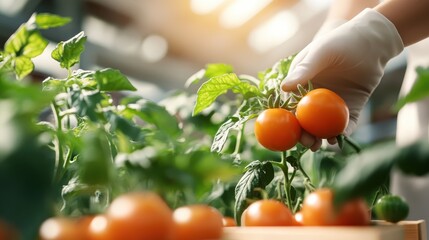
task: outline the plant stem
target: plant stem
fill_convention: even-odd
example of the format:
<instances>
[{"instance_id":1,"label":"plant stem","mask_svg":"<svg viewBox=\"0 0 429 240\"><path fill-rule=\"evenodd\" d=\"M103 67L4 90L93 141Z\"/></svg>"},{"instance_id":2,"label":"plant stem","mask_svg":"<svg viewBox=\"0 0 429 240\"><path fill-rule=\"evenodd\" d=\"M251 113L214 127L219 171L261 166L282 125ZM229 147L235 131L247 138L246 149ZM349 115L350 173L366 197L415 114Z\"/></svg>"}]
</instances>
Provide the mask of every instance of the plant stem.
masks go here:
<instances>
[{"instance_id":1,"label":"plant stem","mask_svg":"<svg viewBox=\"0 0 429 240\"><path fill-rule=\"evenodd\" d=\"M54 117L55 122L57 127L56 132L57 132L56 136L55 147L55 153L56 153L55 157L56 163L56 167L54 175L55 175L55 179L58 183L60 180L62 175L62 171L65 163L64 164L64 159L62 145L62 141L60 136L59 135L63 130L62 123L62 119L59 112L59 108L56 104L54 100L53 102L52 100L51 107Z\"/></svg>"},{"instance_id":2,"label":"plant stem","mask_svg":"<svg viewBox=\"0 0 429 240\"><path fill-rule=\"evenodd\" d=\"M233 154L234 155L238 154L239 152L240 147L241 145L241 141L243 134L243 128L244 130L243 126L240 126L240 128L237 134L237 137L235 147Z\"/></svg>"},{"instance_id":3,"label":"plant stem","mask_svg":"<svg viewBox=\"0 0 429 240\"><path fill-rule=\"evenodd\" d=\"M292 175L290 179L289 177L289 173L288 164L286 160L286 151L282 151L281 156L281 162L283 167L281 168L283 172L284 176L285 191L288 208L291 209L293 208L292 204L291 187L291 182L295 174Z\"/></svg>"}]
</instances>

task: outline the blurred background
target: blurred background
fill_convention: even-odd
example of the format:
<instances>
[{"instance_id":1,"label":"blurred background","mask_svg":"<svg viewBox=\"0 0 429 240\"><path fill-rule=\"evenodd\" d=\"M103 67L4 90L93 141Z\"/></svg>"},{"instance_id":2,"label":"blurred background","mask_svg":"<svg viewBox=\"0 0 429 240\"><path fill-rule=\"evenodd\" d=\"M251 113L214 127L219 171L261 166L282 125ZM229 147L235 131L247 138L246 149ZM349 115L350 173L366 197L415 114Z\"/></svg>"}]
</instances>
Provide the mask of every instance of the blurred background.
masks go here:
<instances>
[{"instance_id":1,"label":"blurred background","mask_svg":"<svg viewBox=\"0 0 429 240\"><path fill-rule=\"evenodd\" d=\"M47 76L66 76L55 61L48 55L59 41L66 40L83 30L88 37L85 52L81 59L80 68L91 69L110 67L119 69L131 79L144 97L155 101L162 99L163 95L176 89L184 89L186 79L209 63L226 63L232 65L237 73L256 76L258 72L267 69L280 59L295 53L308 44L323 22L330 3L330 0L120 0L0 0L0 41L2 45L21 23L26 22L33 12L48 12L70 17L74 20L67 26L43 32L44 36L52 41L46 52L35 60L36 70L33 77L43 79ZM396 115L391 109L397 98L405 68L405 56L403 54L389 62L383 81L371 98L361 117L358 129L354 134L357 141L368 143L393 137L395 133Z\"/></svg>"}]
</instances>

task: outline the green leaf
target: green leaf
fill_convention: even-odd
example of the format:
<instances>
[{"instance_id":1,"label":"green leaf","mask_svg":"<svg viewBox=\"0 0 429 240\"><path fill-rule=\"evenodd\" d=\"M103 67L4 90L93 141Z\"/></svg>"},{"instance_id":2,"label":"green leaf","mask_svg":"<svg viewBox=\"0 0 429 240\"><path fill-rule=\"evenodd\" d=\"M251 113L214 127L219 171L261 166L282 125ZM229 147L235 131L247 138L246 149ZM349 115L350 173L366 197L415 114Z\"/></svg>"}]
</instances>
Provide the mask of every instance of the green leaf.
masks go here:
<instances>
[{"instance_id":1,"label":"green leaf","mask_svg":"<svg viewBox=\"0 0 429 240\"><path fill-rule=\"evenodd\" d=\"M218 63L214 64L207 64L204 76L208 79L218 76L230 73L233 73L233 67L230 65L221 63Z\"/></svg>"},{"instance_id":2,"label":"green leaf","mask_svg":"<svg viewBox=\"0 0 429 240\"><path fill-rule=\"evenodd\" d=\"M78 160L79 162L79 178L83 183L96 185L97 184L103 185L109 183L110 180L113 163L110 146L105 132L99 129L88 132L82 136L83 142L83 146L92 146L90 147L82 147Z\"/></svg>"},{"instance_id":3,"label":"green leaf","mask_svg":"<svg viewBox=\"0 0 429 240\"><path fill-rule=\"evenodd\" d=\"M128 109L138 116L147 123L155 125L158 129L166 133L171 136L178 136L181 132L177 119L168 112L165 107L161 106L154 102L145 99L141 99L135 104L128 105Z\"/></svg>"},{"instance_id":4,"label":"green leaf","mask_svg":"<svg viewBox=\"0 0 429 240\"><path fill-rule=\"evenodd\" d=\"M47 13L40 13L35 15L35 21L37 28L41 29L45 29L59 27L63 26L67 24L71 21L71 18L58 16L58 15Z\"/></svg>"},{"instance_id":5,"label":"green leaf","mask_svg":"<svg viewBox=\"0 0 429 240\"><path fill-rule=\"evenodd\" d=\"M42 89L43 91L56 92L62 92L65 86L65 81L60 79L56 79L51 77L49 77L44 80L43 79L42 86L43 87Z\"/></svg>"},{"instance_id":6,"label":"green leaf","mask_svg":"<svg viewBox=\"0 0 429 240\"><path fill-rule=\"evenodd\" d=\"M243 116L238 118L236 117L232 117L230 118L220 126L216 134L215 134L213 142L211 147L211 151L218 152L220 153L222 151L225 144L228 138L230 130L238 130L249 120L257 117L257 114L249 114L251 115Z\"/></svg>"},{"instance_id":7,"label":"green leaf","mask_svg":"<svg viewBox=\"0 0 429 240\"><path fill-rule=\"evenodd\" d=\"M199 113L208 107L221 95L227 93L228 90L232 90L234 93L242 95L246 97L258 96L259 90L256 86L249 84L251 83L241 81L235 73L230 73L219 76L213 77L203 84L202 84L197 93L197 98L195 106L193 112L193 116Z\"/></svg>"},{"instance_id":8,"label":"green leaf","mask_svg":"<svg viewBox=\"0 0 429 240\"><path fill-rule=\"evenodd\" d=\"M263 162L256 160L247 165L245 169L246 171L237 184L235 190L235 194L236 198L234 212L235 210L235 218L237 223L240 224L241 216L242 212L247 208L249 199L252 199L258 196L259 192L255 191L255 189L263 189L273 180L274 176L274 168L270 162Z\"/></svg>"},{"instance_id":9,"label":"green leaf","mask_svg":"<svg viewBox=\"0 0 429 240\"><path fill-rule=\"evenodd\" d=\"M136 89L130 82L126 76L124 75L118 70L107 68L108 69L99 70L95 72L95 76L94 76L98 84L101 91L111 91L132 90L136 90Z\"/></svg>"},{"instance_id":10,"label":"green leaf","mask_svg":"<svg viewBox=\"0 0 429 240\"><path fill-rule=\"evenodd\" d=\"M204 78L210 79L210 78L221 75L234 72L233 71L233 67L230 65L225 64L221 63L218 63L214 64L207 64L205 68L200 70L187 79L185 86L188 87L192 84L198 83L198 82Z\"/></svg>"},{"instance_id":11,"label":"green leaf","mask_svg":"<svg viewBox=\"0 0 429 240\"><path fill-rule=\"evenodd\" d=\"M80 61L80 56L84 50L84 45L87 38L84 34L84 32L81 32L69 40L60 42L51 54L52 58L59 62L62 68L69 69Z\"/></svg>"},{"instance_id":12,"label":"green leaf","mask_svg":"<svg viewBox=\"0 0 429 240\"><path fill-rule=\"evenodd\" d=\"M30 33L28 31L25 25L21 25L14 34L12 34L6 42L5 45L5 52L11 54L20 55L19 53L24 47L27 44Z\"/></svg>"},{"instance_id":13,"label":"green leaf","mask_svg":"<svg viewBox=\"0 0 429 240\"><path fill-rule=\"evenodd\" d=\"M26 56L30 58L34 58L34 57L38 56L44 51L48 44L48 40L47 40L38 32L34 31L29 35L28 40L22 51L22 55Z\"/></svg>"},{"instance_id":14,"label":"green leaf","mask_svg":"<svg viewBox=\"0 0 429 240\"><path fill-rule=\"evenodd\" d=\"M5 45L5 51L16 56L25 56L31 58L38 56L42 53L48 44L48 40L41 36L40 32L33 30L28 30L26 25L21 25L18 29L7 41Z\"/></svg>"},{"instance_id":15,"label":"green leaf","mask_svg":"<svg viewBox=\"0 0 429 240\"><path fill-rule=\"evenodd\" d=\"M23 78L32 72L34 68L34 65L30 58L23 56L19 56L21 57L16 57L14 63L14 70L16 75L18 79L22 79Z\"/></svg>"},{"instance_id":16,"label":"green leaf","mask_svg":"<svg viewBox=\"0 0 429 240\"><path fill-rule=\"evenodd\" d=\"M416 142L407 146L403 147L398 151L397 160L397 165L400 170L404 173L409 175L422 176L426 175L429 171L429 142L426 140L422 140L417 142Z\"/></svg>"},{"instance_id":17,"label":"green leaf","mask_svg":"<svg viewBox=\"0 0 429 240\"><path fill-rule=\"evenodd\" d=\"M106 116L107 115L108 122L109 120L111 130L114 131L118 130L124 134L130 139L133 140L137 140L140 134L141 130L141 129L132 122L126 119L111 111L105 112Z\"/></svg>"},{"instance_id":18,"label":"green leaf","mask_svg":"<svg viewBox=\"0 0 429 240\"><path fill-rule=\"evenodd\" d=\"M75 90L71 91L70 100L69 100L74 108L77 110L77 115L80 117L88 117L91 121L96 122L99 120L101 111L100 108L102 101L106 98L103 94L98 91Z\"/></svg>"},{"instance_id":19,"label":"green leaf","mask_svg":"<svg viewBox=\"0 0 429 240\"><path fill-rule=\"evenodd\" d=\"M392 168L397 160L398 150L393 141L389 141L389 142L377 144L364 150L360 153L352 156L348 159L345 167L339 171L335 178L333 186L335 193L335 198L334 200L336 204L340 204L350 199L357 197L367 196L374 191L378 189L378 187L385 183L389 176Z\"/></svg>"},{"instance_id":20,"label":"green leaf","mask_svg":"<svg viewBox=\"0 0 429 240\"><path fill-rule=\"evenodd\" d=\"M417 78L409 93L403 97L399 99L396 105L396 109L398 110L408 103L415 102L420 100L428 96L429 96L429 67L425 68L421 67L417 67L416 70L417 74Z\"/></svg>"}]
</instances>

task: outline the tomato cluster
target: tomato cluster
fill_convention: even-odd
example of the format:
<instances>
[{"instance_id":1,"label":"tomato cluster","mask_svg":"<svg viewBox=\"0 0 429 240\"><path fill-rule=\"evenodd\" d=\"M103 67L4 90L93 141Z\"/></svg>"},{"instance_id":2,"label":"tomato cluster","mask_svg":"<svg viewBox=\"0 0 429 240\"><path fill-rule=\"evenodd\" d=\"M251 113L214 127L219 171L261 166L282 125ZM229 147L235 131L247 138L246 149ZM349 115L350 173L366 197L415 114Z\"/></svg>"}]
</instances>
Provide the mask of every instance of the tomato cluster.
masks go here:
<instances>
[{"instance_id":1,"label":"tomato cluster","mask_svg":"<svg viewBox=\"0 0 429 240\"><path fill-rule=\"evenodd\" d=\"M283 108L271 108L263 110L256 120L254 127L255 136L259 143L266 148L275 151L285 151L295 146L298 142L301 136L302 129L315 137L323 139L327 139L335 137L343 133L347 126L349 117L349 110L344 100L335 93L327 89L319 88L310 91L300 99L296 106L295 114L290 111Z\"/></svg>"},{"instance_id":2,"label":"tomato cluster","mask_svg":"<svg viewBox=\"0 0 429 240\"><path fill-rule=\"evenodd\" d=\"M301 210L293 215L287 206L281 202L274 200L259 200L250 204L248 208L244 211L241 218L242 226L364 226L370 224L370 210L365 201L359 198L351 200L335 209L333 202L333 191L329 188L318 189L306 196L303 203Z\"/></svg>"},{"instance_id":3,"label":"tomato cluster","mask_svg":"<svg viewBox=\"0 0 429 240\"><path fill-rule=\"evenodd\" d=\"M40 240L73 240L77 239L86 240L109 240L124 239L131 240L135 239L158 240L186 240L221 239L224 224L222 214L216 209L207 205L193 205L183 206L173 210L156 194L150 193L135 192L137 193L130 193L120 196L113 201L105 213L95 216L89 216L77 219L58 217L48 219L40 226Z\"/></svg>"}]
</instances>

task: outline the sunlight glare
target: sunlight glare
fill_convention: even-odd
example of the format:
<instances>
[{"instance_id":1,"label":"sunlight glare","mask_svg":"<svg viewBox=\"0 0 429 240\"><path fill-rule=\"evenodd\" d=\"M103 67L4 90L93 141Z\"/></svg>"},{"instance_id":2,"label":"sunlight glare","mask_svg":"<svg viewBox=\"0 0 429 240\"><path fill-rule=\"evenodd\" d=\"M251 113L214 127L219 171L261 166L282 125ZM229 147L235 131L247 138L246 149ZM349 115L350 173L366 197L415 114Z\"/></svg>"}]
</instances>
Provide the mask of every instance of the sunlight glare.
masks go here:
<instances>
[{"instance_id":1,"label":"sunlight glare","mask_svg":"<svg viewBox=\"0 0 429 240\"><path fill-rule=\"evenodd\" d=\"M209 0L211 1L203 0L191 0L190 5L191 3L191 9L194 13L204 15L202 14L207 14L215 10L224 2L226 1L224 0Z\"/></svg>"},{"instance_id":2,"label":"sunlight glare","mask_svg":"<svg viewBox=\"0 0 429 240\"><path fill-rule=\"evenodd\" d=\"M262 53L267 51L283 43L293 36L297 31L299 27L299 22L296 16L291 12L287 10L278 13L268 20L260 25L251 32L248 38L248 45L256 51Z\"/></svg>"},{"instance_id":3,"label":"sunlight glare","mask_svg":"<svg viewBox=\"0 0 429 240\"><path fill-rule=\"evenodd\" d=\"M242 25L248 21L264 8L272 2L272 0L236 0L230 4L221 14L219 20L221 25L226 28L234 28L238 27Z\"/></svg>"},{"instance_id":4,"label":"sunlight glare","mask_svg":"<svg viewBox=\"0 0 429 240\"><path fill-rule=\"evenodd\" d=\"M143 40L141 47L141 52L142 56L146 61L151 62L155 62L159 61L164 58L167 54L168 50L168 45L167 41L164 37L157 35L150 35Z\"/></svg>"}]
</instances>

